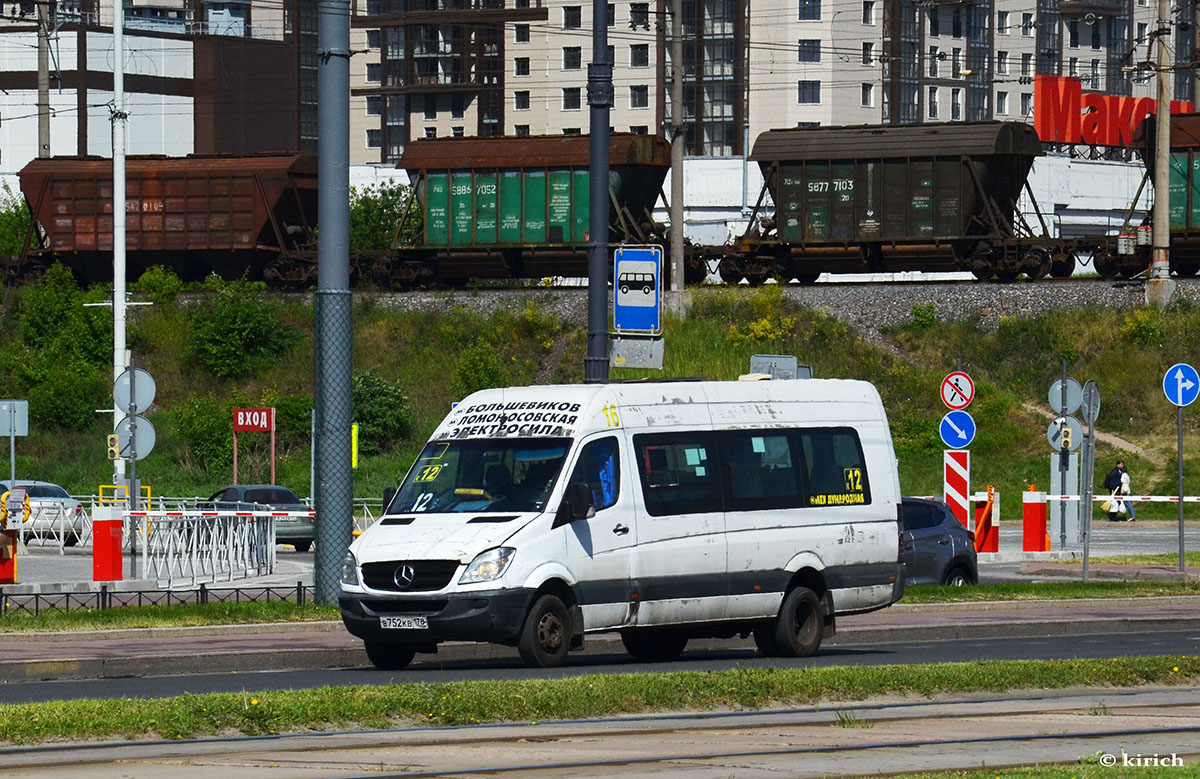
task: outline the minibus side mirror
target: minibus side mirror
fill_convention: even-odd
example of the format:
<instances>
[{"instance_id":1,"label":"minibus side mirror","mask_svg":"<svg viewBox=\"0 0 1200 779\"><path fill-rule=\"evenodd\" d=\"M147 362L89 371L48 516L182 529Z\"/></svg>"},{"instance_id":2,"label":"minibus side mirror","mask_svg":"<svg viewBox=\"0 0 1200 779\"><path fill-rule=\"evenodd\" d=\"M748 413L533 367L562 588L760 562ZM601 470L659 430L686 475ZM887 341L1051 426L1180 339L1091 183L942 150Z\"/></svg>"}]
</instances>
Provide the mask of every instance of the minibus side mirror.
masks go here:
<instances>
[{"instance_id":1,"label":"minibus side mirror","mask_svg":"<svg viewBox=\"0 0 1200 779\"><path fill-rule=\"evenodd\" d=\"M397 491L397 487L389 486L383 491L382 509L381 513L386 513L388 508L394 497Z\"/></svg>"},{"instance_id":2,"label":"minibus side mirror","mask_svg":"<svg viewBox=\"0 0 1200 779\"><path fill-rule=\"evenodd\" d=\"M595 515L595 510L591 488L587 483L576 482L568 485L554 523L556 527L576 520L589 518Z\"/></svg>"}]
</instances>

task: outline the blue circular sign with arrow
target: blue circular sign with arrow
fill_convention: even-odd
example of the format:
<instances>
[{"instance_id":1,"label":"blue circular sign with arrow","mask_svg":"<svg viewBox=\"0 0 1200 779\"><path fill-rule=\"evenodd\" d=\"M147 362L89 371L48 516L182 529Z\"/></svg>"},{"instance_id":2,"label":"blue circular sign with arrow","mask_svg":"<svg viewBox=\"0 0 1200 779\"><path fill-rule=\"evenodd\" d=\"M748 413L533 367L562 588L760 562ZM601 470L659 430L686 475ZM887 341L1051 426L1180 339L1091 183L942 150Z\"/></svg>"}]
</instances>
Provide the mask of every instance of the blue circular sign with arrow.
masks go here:
<instances>
[{"instance_id":1,"label":"blue circular sign with arrow","mask_svg":"<svg viewBox=\"0 0 1200 779\"><path fill-rule=\"evenodd\" d=\"M963 410L952 410L944 415L939 426L939 430L942 440L947 447L959 449L969 446L976 434L976 425L971 415Z\"/></svg>"},{"instance_id":2,"label":"blue circular sign with arrow","mask_svg":"<svg viewBox=\"0 0 1200 779\"><path fill-rule=\"evenodd\" d=\"M1190 364L1180 363L1172 366L1166 371L1163 381L1163 390L1168 400L1173 404L1180 407L1188 406L1195 401L1200 394L1200 375Z\"/></svg>"}]
</instances>

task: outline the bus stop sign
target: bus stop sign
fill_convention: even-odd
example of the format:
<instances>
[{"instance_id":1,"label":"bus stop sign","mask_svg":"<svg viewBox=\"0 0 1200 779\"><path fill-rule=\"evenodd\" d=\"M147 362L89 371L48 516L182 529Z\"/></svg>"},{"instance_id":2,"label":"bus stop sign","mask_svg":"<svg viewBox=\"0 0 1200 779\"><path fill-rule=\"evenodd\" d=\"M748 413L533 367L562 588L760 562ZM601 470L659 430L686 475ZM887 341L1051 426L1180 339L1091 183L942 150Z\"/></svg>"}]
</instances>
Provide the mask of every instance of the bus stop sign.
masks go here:
<instances>
[{"instance_id":1,"label":"bus stop sign","mask_svg":"<svg viewBox=\"0 0 1200 779\"><path fill-rule=\"evenodd\" d=\"M661 318L663 251L661 246L626 246L614 250L614 328L617 334L659 335L662 330Z\"/></svg>"}]
</instances>

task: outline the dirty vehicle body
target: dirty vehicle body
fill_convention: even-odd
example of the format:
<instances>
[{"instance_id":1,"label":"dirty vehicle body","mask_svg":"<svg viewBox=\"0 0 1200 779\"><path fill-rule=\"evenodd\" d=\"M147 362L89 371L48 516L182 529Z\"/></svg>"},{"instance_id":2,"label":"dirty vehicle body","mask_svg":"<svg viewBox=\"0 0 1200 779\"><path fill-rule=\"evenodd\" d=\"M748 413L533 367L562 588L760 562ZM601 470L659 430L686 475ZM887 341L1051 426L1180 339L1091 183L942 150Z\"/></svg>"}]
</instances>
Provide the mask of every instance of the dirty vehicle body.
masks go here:
<instances>
[{"instance_id":1,"label":"dirty vehicle body","mask_svg":"<svg viewBox=\"0 0 1200 779\"><path fill-rule=\"evenodd\" d=\"M397 167L407 170L414 196L407 208L419 210L424 224L414 245L397 245L391 254L371 257L372 277L383 287L441 283L456 287L472 278L534 278L552 276L586 276L590 205L589 135L418 139L407 145ZM670 145L659 136L613 133L610 148L610 225L608 241L614 244L662 243L664 229L650 218L670 166Z\"/></svg>"},{"instance_id":2,"label":"dirty vehicle body","mask_svg":"<svg viewBox=\"0 0 1200 779\"><path fill-rule=\"evenodd\" d=\"M468 640L515 646L530 666L558 666L589 632L619 631L629 653L642 660L676 658L691 637L753 636L760 650L768 655L809 656L835 628L835 616L884 608L900 598L904 568L899 556L899 490L895 459L884 409L872 384L843 380L745 382L686 382L506 388L481 391L461 401L439 426L378 521L352 545L344 562L340 603L344 623L379 668L403 668L417 652L434 652L439 641Z\"/></svg>"},{"instance_id":3,"label":"dirty vehicle body","mask_svg":"<svg viewBox=\"0 0 1200 779\"><path fill-rule=\"evenodd\" d=\"M127 159L126 240L130 279L156 264L169 267L184 280L201 280L212 272L231 280L247 274L276 284L306 286L316 282L315 230L317 211L317 158L302 154L265 154L252 156L196 155L180 158L132 155ZM60 259L88 283L111 280L113 240L112 160L98 157L58 157L32 160L18 175L34 220L19 267L9 273L28 275Z\"/></svg>"},{"instance_id":4,"label":"dirty vehicle body","mask_svg":"<svg viewBox=\"0 0 1200 779\"><path fill-rule=\"evenodd\" d=\"M904 126L865 126L770 130L758 136L750 158L760 164L765 184L747 230L718 266L723 281L759 283L767 278L814 280L818 274L885 271L970 271L980 278L1028 276L1069 276L1075 267L1074 244L1052 237L1040 210L1031 225L1016 206L1023 191L1033 200L1027 180L1034 159L1042 154L1041 144L1032 127L1021 123L992 121ZM768 192L774 205L773 215L765 205Z\"/></svg>"}]
</instances>

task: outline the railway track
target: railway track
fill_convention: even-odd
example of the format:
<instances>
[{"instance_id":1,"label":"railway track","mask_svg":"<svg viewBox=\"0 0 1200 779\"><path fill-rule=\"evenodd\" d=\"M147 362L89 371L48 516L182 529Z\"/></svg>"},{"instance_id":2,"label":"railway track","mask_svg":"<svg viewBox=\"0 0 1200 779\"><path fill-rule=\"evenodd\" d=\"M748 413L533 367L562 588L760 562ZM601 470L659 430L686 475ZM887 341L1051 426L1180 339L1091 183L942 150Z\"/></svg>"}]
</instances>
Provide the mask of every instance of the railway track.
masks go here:
<instances>
[{"instance_id":1,"label":"railway track","mask_svg":"<svg viewBox=\"0 0 1200 779\"><path fill-rule=\"evenodd\" d=\"M1010 695L967 695L955 700L913 699L855 703L832 703L778 710L670 714L594 720L450 727L410 727L376 731L345 731L259 737L65 745L0 749L0 765L31 777L60 775L67 765L76 777L99 775L118 767L124 777L159 777L166 768L202 775L235 769L243 779L283 776L518 776L522 777L643 776L747 777L869 775L925 770L954 770L1087 761L1128 765L1129 760L1175 760L1190 763L1200 759L1200 687L1019 693Z\"/></svg>"}]
</instances>

